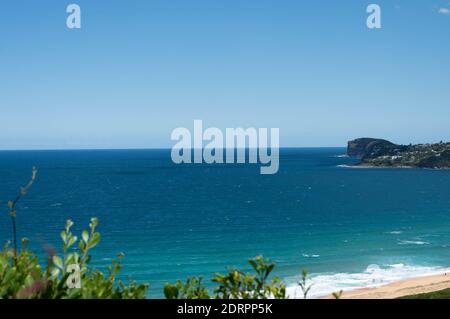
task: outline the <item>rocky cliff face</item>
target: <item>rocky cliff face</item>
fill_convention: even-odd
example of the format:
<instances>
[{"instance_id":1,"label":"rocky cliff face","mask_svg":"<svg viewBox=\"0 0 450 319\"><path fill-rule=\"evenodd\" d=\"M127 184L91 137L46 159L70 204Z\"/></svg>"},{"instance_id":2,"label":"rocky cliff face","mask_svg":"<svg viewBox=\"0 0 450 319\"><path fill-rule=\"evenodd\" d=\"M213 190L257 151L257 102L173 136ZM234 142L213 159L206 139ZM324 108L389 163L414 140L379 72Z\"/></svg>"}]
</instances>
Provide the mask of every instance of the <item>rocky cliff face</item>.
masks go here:
<instances>
[{"instance_id":1,"label":"rocky cliff face","mask_svg":"<svg viewBox=\"0 0 450 319\"><path fill-rule=\"evenodd\" d=\"M347 154L352 157L360 158L361 162L357 164L358 166L377 167L412 167L429 168L446 169L450 168L450 143L445 143L408 145L398 145L382 139L364 138L348 141Z\"/></svg>"},{"instance_id":2,"label":"rocky cliff face","mask_svg":"<svg viewBox=\"0 0 450 319\"><path fill-rule=\"evenodd\" d=\"M348 142L347 155L353 157L359 158L363 158L372 154L377 153L381 153L386 152L394 147L398 146L388 141L383 139L367 138L359 138Z\"/></svg>"}]
</instances>

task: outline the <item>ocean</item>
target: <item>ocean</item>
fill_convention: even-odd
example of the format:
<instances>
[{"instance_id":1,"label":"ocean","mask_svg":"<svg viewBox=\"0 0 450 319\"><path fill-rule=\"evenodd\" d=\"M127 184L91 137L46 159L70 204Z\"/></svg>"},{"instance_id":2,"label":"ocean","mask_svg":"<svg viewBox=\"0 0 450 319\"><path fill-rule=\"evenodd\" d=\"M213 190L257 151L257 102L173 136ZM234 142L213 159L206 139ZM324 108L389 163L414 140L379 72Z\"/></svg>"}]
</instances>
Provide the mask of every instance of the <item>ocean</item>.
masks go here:
<instances>
[{"instance_id":1,"label":"ocean","mask_svg":"<svg viewBox=\"0 0 450 319\"><path fill-rule=\"evenodd\" d=\"M0 217L0 244L11 238L11 227L6 203L16 195L19 189L29 178L33 164L39 169L37 181L19 204L17 214L18 236L31 239L31 247L45 256L44 246L50 245L61 252L59 234L68 218L75 222L74 231L78 233L88 226L90 217L99 217L102 240L93 251L93 264L103 270L119 252L125 253L121 275L124 280L132 279L150 284L149 298L163 297L163 284L195 275L202 275L207 283L214 272L225 272L230 266L249 270L248 259L260 254L276 262L275 274L284 280L292 297L301 295L294 288L302 269L308 269L313 285L310 296L319 296L339 290L377 285L404 278L440 272L450 265L450 171L414 169L382 169L348 168L356 160L344 157L345 148L292 148L280 150L280 171L274 175L260 175L258 164L214 165L200 164L176 165L171 162L169 150L13 151L0 152Z\"/></svg>"}]
</instances>

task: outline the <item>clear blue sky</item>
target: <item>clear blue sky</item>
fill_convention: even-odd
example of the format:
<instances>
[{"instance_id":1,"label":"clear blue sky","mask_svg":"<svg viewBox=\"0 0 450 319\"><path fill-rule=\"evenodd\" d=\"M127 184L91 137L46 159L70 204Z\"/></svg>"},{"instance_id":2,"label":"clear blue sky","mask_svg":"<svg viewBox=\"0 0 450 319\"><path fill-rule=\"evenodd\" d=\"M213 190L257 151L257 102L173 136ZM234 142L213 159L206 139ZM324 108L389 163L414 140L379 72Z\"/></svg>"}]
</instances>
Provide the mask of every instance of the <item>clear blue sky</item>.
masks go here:
<instances>
[{"instance_id":1,"label":"clear blue sky","mask_svg":"<svg viewBox=\"0 0 450 319\"><path fill-rule=\"evenodd\" d=\"M219 127L279 127L281 146L344 146L348 139L364 136L382 137L401 143L450 140L450 15L444 8L450 9L450 0L389 0L383 1L339 0L147 0L143 1L107 0L39 1L10 0L0 3L0 149L98 148L171 147L170 133L177 126L193 127L193 119L202 119L205 125ZM69 30L66 26L66 6L72 2L79 4L82 10L82 30ZM369 30L366 26L366 6L377 2L382 8L382 30Z\"/></svg>"}]
</instances>

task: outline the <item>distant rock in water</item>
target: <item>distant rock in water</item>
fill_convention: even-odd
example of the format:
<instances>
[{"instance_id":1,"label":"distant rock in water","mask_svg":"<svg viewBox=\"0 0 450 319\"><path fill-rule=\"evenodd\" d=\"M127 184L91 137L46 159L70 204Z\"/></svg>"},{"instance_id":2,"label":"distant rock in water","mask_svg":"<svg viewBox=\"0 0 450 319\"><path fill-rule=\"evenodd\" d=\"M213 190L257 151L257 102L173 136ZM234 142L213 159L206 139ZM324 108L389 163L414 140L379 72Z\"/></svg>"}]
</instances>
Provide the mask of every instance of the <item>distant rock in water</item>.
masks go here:
<instances>
[{"instance_id":1,"label":"distant rock in water","mask_svg":"<svg viewBox=\"0 0 450 319\"><path fill-rule=\"evenodd\" d=\"M360 163L356 164L357 166L378 167L409 167L445 169L450 168L450 143L445 143L408 145L398 145L384 139L366 138L360 138L348 142L347 155L361 159Z\"/></svg>"}]
</instances>

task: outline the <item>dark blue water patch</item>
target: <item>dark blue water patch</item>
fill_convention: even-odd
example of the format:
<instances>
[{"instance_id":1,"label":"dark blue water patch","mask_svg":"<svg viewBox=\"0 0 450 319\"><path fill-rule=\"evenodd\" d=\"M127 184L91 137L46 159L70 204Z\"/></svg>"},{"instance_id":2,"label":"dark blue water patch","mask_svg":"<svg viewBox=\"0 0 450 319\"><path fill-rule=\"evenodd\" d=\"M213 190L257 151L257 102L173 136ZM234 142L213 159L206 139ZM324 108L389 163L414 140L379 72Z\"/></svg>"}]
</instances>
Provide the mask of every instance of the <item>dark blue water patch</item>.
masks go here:
<instances>
[{"instance_id":1,"label":"dark blue water patch","mask_svg":"<svg viewBox=\"0 0 450 319\"><path fill-rule=\"evenodd\" d=\"M41 151L15 152L0 152L0 204L5 208L0 217L0 242L11 239L11 232L6 203L28 179L33 165L39 168L38 179L28 195L18 204L18 236L30 238L32 247L44 253L44 246L49 245L60 249L59 233L68 217L75 221L74 231L79 232L88 225L91 216L100 218L101 244L94 251L94 265L104 268L120 251L125 253L122 277L150 282L150 296L161 296L164 283L192 275L202 275L209 279L212 273L225 270L226 265L248 268L246 260L258 254L262 254L278 262L278 275L284 278L298 274L301 268L308 268L312 273L333 272L360 272L373 263L408 263L446 266L450 264L450 172L414 169L352 169L339 166L354 163L353 159L338 157L346 152L344 148L323 148L319 149L282 149L280 155L280 171L274 175L259 175L259 165L198 164L176 165L171 162L169 150Z\"/></svg>"}]
</instances>

